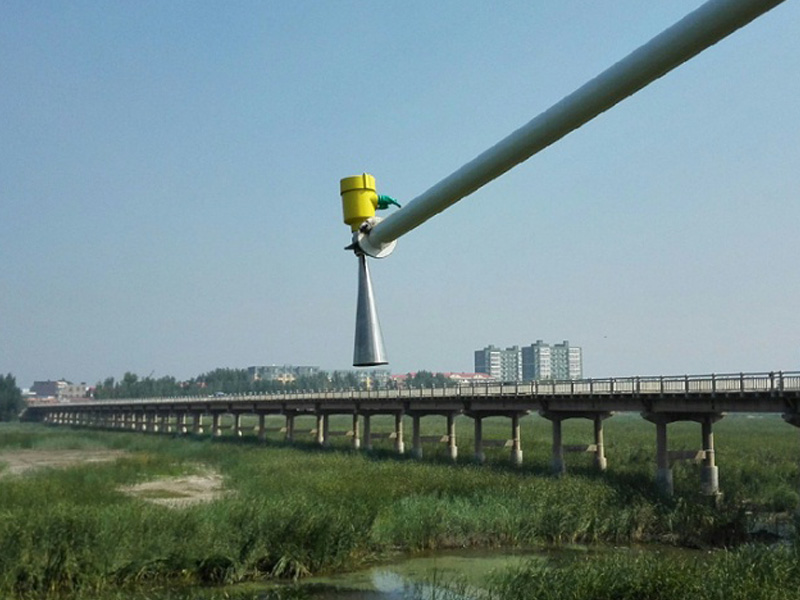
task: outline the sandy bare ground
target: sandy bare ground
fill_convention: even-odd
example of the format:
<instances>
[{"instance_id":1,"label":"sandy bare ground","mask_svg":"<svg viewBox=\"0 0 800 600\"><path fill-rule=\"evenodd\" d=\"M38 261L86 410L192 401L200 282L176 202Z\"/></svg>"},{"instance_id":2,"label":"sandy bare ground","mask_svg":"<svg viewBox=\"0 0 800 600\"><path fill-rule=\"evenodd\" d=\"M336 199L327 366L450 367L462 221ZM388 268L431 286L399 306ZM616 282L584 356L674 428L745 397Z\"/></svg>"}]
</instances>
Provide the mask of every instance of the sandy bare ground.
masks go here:
<instances>
[{"instance_id":1,"label":"sandy bare ground","mask_svg":"<svg viewBox=\"0 0 800 600\"><path fill-rule=\"evenodd\" d=\"M13 475L18 475L33 469L50 467L61 468L79 464L105 462L113 461L125 455L122 451L102 449L96 450L14 450L0 452L0 463L5 463L5 468L0 471L0 476Z\"/></svg>"},{"instance_id":2,"label":"sandy bare ground","mask_svg":"<svg viewBox=\"0 0 800 600\"><path fill-rule=\"evenodd\" d=\"M123 492L157 504L178 508L213 500L220 497L224 490L222 477L217 473L211 471L201 474L159 479L158 480L120 488Z\"/></svg>"},{"instance_id":3,"label":"sandy bare ground","mask_svg":"<svg viewBox=\"0 0 800 600\"><path fill-rule=\"evenodd\" d=\"M124 493L158 504L177 508L213 500L221 496L224 490L222 477L215 471L205 470L199 474L167 478L119 488ZM18 475L34 469L45 468L62 468L79 464L110 462L127 455L125 451L99 449L97 450L14 450L0 452L0 462L5 467L0 470L0 477Z\"/></svg>"}]
</instances>

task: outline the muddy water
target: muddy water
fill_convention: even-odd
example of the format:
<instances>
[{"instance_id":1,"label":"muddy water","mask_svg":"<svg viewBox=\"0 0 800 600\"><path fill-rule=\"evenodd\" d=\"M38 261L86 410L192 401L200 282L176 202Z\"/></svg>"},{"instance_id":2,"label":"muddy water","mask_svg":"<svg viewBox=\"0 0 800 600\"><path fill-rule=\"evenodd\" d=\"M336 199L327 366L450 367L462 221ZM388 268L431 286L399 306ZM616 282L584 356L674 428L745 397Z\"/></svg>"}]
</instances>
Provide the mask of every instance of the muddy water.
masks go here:
<instances>
[{"instance_id":1,"label":"muddy water","mask_svg":"<svg viewBox=\"0 0 800 600\"><path fill-rule=\"evenodd\" d=\"M303 589L305 597L315 600L386 600L443 598L471 600L480 596L480 589L485 587L493 575L535 560L555 565L577 559L588 554L586 549L576 546L550 551L543 550L531 551L472 550L444 552L401 559L357 572L305 579L298 585ZM443 594L446 587L449 594Z\"/></svg>"}]
</instances>

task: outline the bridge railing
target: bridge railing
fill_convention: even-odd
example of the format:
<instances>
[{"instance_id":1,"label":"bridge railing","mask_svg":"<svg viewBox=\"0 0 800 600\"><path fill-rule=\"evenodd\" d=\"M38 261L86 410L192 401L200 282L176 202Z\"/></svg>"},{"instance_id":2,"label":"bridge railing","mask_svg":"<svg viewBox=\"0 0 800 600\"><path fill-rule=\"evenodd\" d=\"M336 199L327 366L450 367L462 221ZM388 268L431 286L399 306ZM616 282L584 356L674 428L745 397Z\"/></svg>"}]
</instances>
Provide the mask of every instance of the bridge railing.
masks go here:
<instances>
[{"instance_id":1,"label":"bridge railing","mask_svg":"<svg viewBox=\"0 0 800 600\"><path fill-rule=\"evenodd\" d=\"M41 404L41 409L62 407L68 411L71 407L170 403L175 405L219 402L270 403L288 402L301 400L323 404L327 401L395 400L429 398L494 398L498 397L608 396L658 394L662 395L683 394L689 396L696 394L748 394L794 392L800 391L800 372L771 372L767 373L749 373L642 377L622 377L574 380L549 380L511 383L481 382L445 387L416 389L406 388L393 389L322 391L295 391L201 397L197 396L106 400L64 404Z\"/></svg>"}]
</instances>

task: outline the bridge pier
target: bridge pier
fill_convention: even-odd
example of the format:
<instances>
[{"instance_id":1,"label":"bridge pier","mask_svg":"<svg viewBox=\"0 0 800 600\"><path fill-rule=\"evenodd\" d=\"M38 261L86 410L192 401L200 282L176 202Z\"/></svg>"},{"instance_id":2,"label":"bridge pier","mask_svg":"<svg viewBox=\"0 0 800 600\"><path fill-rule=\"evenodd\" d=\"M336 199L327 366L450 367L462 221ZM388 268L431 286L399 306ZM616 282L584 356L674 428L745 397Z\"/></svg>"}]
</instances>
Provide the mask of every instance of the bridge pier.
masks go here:
<instances>
[{"instance_id":1,"label":"bridge pier","mask_svg":"<svg viewBox=\"0 0 800 600\"><path fill-rule=\"evenodd\" d=\"M420 425L421 417L417 412L412 415L412 457L418 459L423 459L423 451L421 435L421 423Z\"/></svg>"},{"instance_id":2,"label":"bridge pier","mask_svg":"<svg viewBox=\"0 0 800 600\"><path fill-rule=\"evenodd\" d=\"M316 416L315 440L318 446L323 446L325 442L325 433L324 429L325 425L325 419L322 413L317 413Z\"/></svg>"},{"instance_id":3,"label":"bridge pier","mask_svg":"<svg viewBox=\"0 0 800 600\"><path fill-rule=\"evenodd\" d=\"M373 448L371 434L371 416L368 412L363 415L364 425L364 443L363 448L367 451L372 451Z\"/></svg>"},{"instance_id":4,"label":"bridge pier","mask_svg":"<svg viewBox=\"0 0 800 600\"><path fill-rule=\"evenodd\" d=\"M702 432L702 446L704 453L703 464L701 470L701 493L705 495L715 496L719 494L718 468L715 464L715 456L714 441L712 429L712 424L715 419L711 416L705 416L701 422Z\"/></svg>"},{"instance_id":5,"label":"bridge pier","mask_svg":"<svg viewBox=\"0 0 800 600\"><path fill-rule=\"evenodd\" d=\"M712 424L723 417L723 413L642 413L643 417L656 425L656 486L664 495L672 496L674 492L670 453L668 447L667 424L676 421L693 421L701 424L701 452L688 451L688 456L681 450L671 454L678 459L687 459L701 460L700 479L700 494L711 496L719 496L719 485L718 468L715 463L715 452L712 428Z\"/></svg>"},{"instance_id":6,"label":"bridge pier","mask_svg":"<svg viewBox=\"0 0 800 600\"><path fill-rule=\"evenodd\" d=\"M193 433L196 435L201 435L204 433L203 414L202 412L195 412L193 415Z\"/></svg>"},{"instance_id":7,"label":"bridge pier","mask_svg":"<svg viewBox=\"0 0 800 600\"><path fill-rule=\"evenodd\" d=\"M562 430L562 417L554 415L550 417L552 425L552 457L551 464L553 473L558 476L565 474L566 470L563 453Z\"/></svg>"},{"instance_id":8,"label":"bridge pier","mask_svg":"<svg viewBox=\"0 0 800 600\"><path fill-rule=\"evenodd\" d=\"M237 412L238 413L234 413L234 421L233 432L234 436L239 437L243 437L242 426L242 414Z\"/></svg>"},{"instance_id":9,"label":"bridge pier","mask_svg":"<svg viewBox=\"0 0 800 600\"><path fill-rule=\"evenodd\" d=\"M511 431L512 429L511 436L512 445L511 452L511 463L517 466L522 465L523 459L523 453L521 447L521 439L520 414L516 413L511 415L512 422Z\"/></svg>"},{"instance_id":10,"label":"bridge pier","mask_svg":"<svg viewBox=\"0 0 800 600\"><path fill-rule=\"evenodd\" d=\"M657 418L654 420L656 427L656 485L660 492L667 496L672 496L674 492L672 472L669 461L667 431L668 420L664 417Z\"/></svg>"},{"instance_id":11,"label":"bridge pier","mask_svg":"<svg viewBox=\"0 0 800 600\"><path fill-rule=\"evenodd\" d=\"M354 412L352 416L352 432L353 430L352 445L353 449L356 450L360 449L361 445L360 433L359 422L359 416L357 412Z\"/></svg>"},{"instance_id":12,"label":"bridge pier","mask_svg":"<svg viewBox=\"0 0 800 600\"><path fill-rule=\"evenodd\" d=\"M399 412L395 413L395 451L402 456L405 452L404 437L403 427L403 423L404 411Z\"/></svg>"},{"instance_id":13,"label":"bridge pier","mask_svg":"<svg viewBox=\"0 0 800 600\"><path fill-rule=\"evenodd\" d=\"M188 421L186 412L180 412L177 416L177 423L178 421L177 430L180 435L187 435L189 430L188 429Z\"/></svg>"},{"instance_id":14,"label":"bridge pier","mask_svg":"<svg viewBox=\"0 0 800 600\"><path fill-rule=\"evenodd\" d=\"M595 451L595 467L600 471L605 471L607 468L607 462L604 451L604 441L603 420L611 415L607 413L605 415L601 414L598 414L593 418Z\"/></svg>"},{"instance_id":15,"label":"bridge pier","mask_svg":"<svg viewBox=\"0 0 800 600\"><path fill-rule=\"evenodd\" d=\"M449 456L451 460L456 461L458 456L458 450L456 438L455 418L458 414L451 412L447 414L447 439Z\"/></svg>"},{"instance_id":16,"label":"bridge pier","mask_svg":"<svg viewBox=\"0 0 800 600\"><path fill-rule=\"evenodd\" d=\"M221 423L222 413L214 412L212 415L212 435L215 437L222 437L222 432Z\"/></svg>"},{"instance_id":17,"label":"bridge pier","mask_svg":"<svg viewBox=\"0 0 800 600\"><path fill-rule=\"evenodd\" d=\"M564 452L594 452L594 466L601 471L606 471L607 463L604 450L603 420L610 417L613 413L606 411L587 411L563 412L543 409L538 412L543 417L551 421L552 425L552 470L555 475L565 474L567 469L564 456ZM593 422L593 438L594 444L586 445L580 445L564 446L562 432L562 422L571 418L579 418L588 419Z\"/></svg>"},{"instance_id":18,"label":"bridge pier","mask_svg":"<svg viewBox=\"0 0 800 600\"><path fill-rule=\"evenodd\" d=\"M295 414L291 412L285 414L285 436L284 441L291 444L294 440L294 434L295 422L294 424Z\"/></svg>"},{"instance_id":19,"label":"bridge pier","mask_svg":"<svg viewBox=\"0 0 800 600\"><path fill-rule=\"evenodd\" d=\"M266 427L265 422L266 416L263 412L258 415L258 422L257 437L260 442L266 442Z\"/></svg>"},{"instance_id":20,"label":"bridge pier","mask_svg":"<svg viewBox=\"0 0 800 600\"><path fill-rule=\"evenodd\" d=\"M474 425L474 460L479 464L485 463L486 457L483 448L482 425L482 417L478 415L473 415Z\"/></svg>"}]
</instances>

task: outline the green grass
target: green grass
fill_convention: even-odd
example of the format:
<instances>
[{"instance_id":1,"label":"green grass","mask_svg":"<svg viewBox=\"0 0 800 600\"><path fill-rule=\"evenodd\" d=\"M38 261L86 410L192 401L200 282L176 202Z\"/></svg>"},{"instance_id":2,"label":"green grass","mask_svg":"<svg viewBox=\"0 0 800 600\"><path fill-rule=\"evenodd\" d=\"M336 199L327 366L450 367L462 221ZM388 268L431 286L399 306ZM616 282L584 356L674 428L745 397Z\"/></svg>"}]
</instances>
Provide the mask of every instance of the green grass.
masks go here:
<instances>
[{"instance_id":1,"label":"green grass","mask_svg":"<svg viewBox=\"0 0 800 600\"><path fill-rule=\"evenodd\" d=\"M800 599L800 558L795 548L785 547L746 546L730 551L718 551L698 557L679 556L661 553L613 552L599 553L583 561L570 564L568 568L551 568L539 561L496 575L485 597L494 600L642 600L781 600Z\"/></svg>"},{"instance_id":2,"label":"green grass","mask_svg":"<svg viewBox=\"0 0 800 600\"><path fill-rule=\"evenodd\" d=\"M40 471L0 479L0 597L109 596L115 589L166 584L219 584L269 578L290 578L354 568L391 552L457 547L530 546L571 542L624 544L657 539L694 547L728 546L747 540L751 512L794 511L797 507L797 431L777 418L727 418L715 425L720 482L725 494L718 508L699 495L699 470L694 463L674 467L676 499L666 500L656 494L653 483L655 427L637 418L621 416L606 421L607 473L595 473L590 455L567 454L568 475L558 478L550 476L550 423L536 416L523 419L524 466L510 466L507 449L487 448L488 464L480 467L470 461L472 433L469 419L457 419L460 461L452 465L443 444L426 445L422 463L394 455L392 440L376 440L374 453L352 452L349 438L335 437L330 450L322 450L298 435L295 448L280 443L281 433L271 433L267 445L258 443L250 432L241 441L228 434L219 440L47 427L29 424L0 426L0 449L117 449L128 453L116 461ZM195 472L200 468L220 471L230 492L221 500L176 510L122 494L119 487L153 479ZM699 424L677 423L669 426L670 448L699 448ZM564 423L564 444L592 443L591 423L575 420ZM484 438L505 439L511 430L508 419L485 419ZM423 435L444 433L444 418L423 418ZM373 432L392 431L392 418L373 418ZM353 421L344 417L331 419L331 430L349 430ZM645 573L657 567L643 559L629 568ZM315 427L313 418L297 419L297 432ZM616 564L590 563L610 573ZM655 577L680 577L673 572L653 572ZM407 445L410 440L410 419L406 426ZM283 424L272 418L267 426Z\"/></svg>"}]
</instances>

